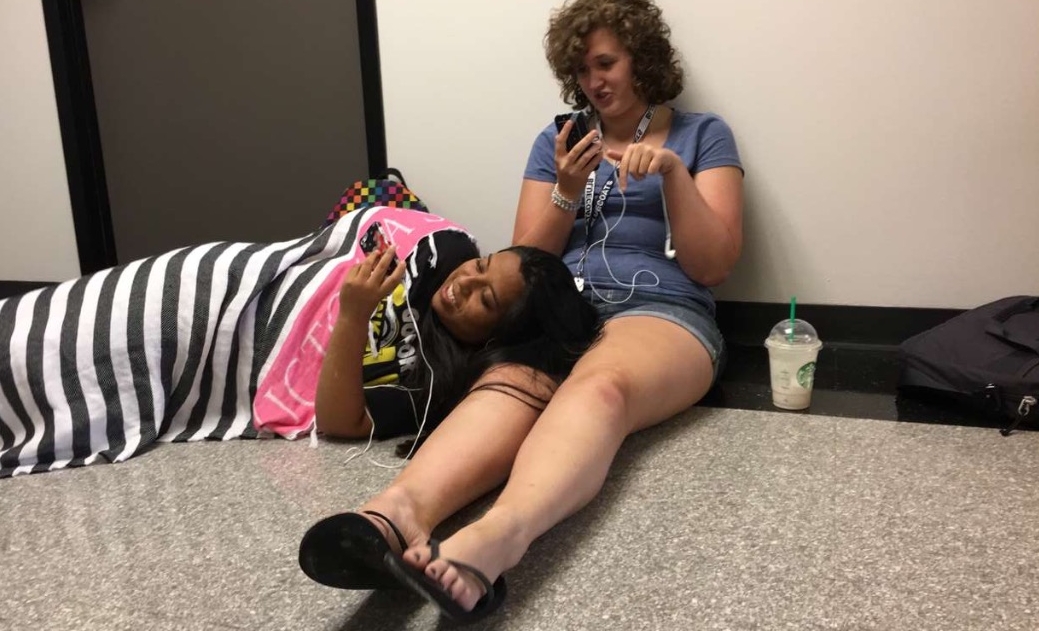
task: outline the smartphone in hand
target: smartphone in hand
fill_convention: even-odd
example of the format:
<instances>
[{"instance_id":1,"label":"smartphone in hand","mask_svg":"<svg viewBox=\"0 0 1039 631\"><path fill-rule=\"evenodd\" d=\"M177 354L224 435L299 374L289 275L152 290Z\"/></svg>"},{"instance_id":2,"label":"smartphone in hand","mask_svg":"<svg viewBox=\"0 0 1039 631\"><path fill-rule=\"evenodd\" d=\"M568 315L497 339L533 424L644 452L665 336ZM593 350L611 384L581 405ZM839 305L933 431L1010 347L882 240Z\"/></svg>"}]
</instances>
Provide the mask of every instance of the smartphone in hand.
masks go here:
<instances>
[{"instance_id":1,"label":"smartphone in hand","mask_svg":"<svg viewBox=\"0 0 1039 631\"><path fill-rule=\"evenodd\" d=\"M562 131L563 127L567 121L573 119L574 123L566 140L566 150L570 152L578 142L587 135L590 130L589 123L589 118L586 112L582 111L579 111L568 114L560 114L555 117L555 122L557 133Z\"/></svg>"},{"instance_id":2,"label":"smartphone in hand","mask_svg":"<svg viewBox=\"0 0 1039 631\"><path fill-rule=\"evenodd\" d=\"M366 254L370 254L373 252L382 252L388 249L392 243L380 222L373 222L362 237L359 244L362 251ZM398 264L398 259L395 253L388 269L388 273L392 273L396 268Z\"/></svg>"}]
</instances>

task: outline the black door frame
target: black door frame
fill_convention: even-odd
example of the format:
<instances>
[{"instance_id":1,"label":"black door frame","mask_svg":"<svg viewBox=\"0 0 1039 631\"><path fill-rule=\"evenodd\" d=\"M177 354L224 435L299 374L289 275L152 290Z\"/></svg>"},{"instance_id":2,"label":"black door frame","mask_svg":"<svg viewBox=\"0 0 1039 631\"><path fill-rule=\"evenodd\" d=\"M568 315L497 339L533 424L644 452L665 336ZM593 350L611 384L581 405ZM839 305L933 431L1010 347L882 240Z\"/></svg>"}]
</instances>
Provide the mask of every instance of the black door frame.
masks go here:
<instances>
[{"instance_id":1,"label":"black door frame","mask_svg":"<svg viewBox=\"0 0 1039 631\"><path fill-rule=\"evenodd\" d=\"M42 0L71 204L81 273L86 275L118 264L91 73L81 0ZM376 174L387 168L387 158L378 37L376 0L356 0L369 174Z\"/></svg>"},{"instance_id":2,"label":"black door frame","mask_svg":"<svg viewBox=\"0 0 1039 631\"><path fill-rule=\"evenodd\" d=\"M358 41L360 48L363 99L368 159L368 174L373 177L382 172L388 167L383 94L381 79L381 65L379 47L377 11L376 0L357 0Z\"/></svg>"},{"instance_id":3,"label":"black door frame","mask_svg":"<svg viewBox=\"0 0 1039 631\"><path fill-rule=\"evenodd\" d=\"M70 198L81 272L85 275L117 264L108 195L80 0L42 0Z\"/></svg>"}]
</instances>

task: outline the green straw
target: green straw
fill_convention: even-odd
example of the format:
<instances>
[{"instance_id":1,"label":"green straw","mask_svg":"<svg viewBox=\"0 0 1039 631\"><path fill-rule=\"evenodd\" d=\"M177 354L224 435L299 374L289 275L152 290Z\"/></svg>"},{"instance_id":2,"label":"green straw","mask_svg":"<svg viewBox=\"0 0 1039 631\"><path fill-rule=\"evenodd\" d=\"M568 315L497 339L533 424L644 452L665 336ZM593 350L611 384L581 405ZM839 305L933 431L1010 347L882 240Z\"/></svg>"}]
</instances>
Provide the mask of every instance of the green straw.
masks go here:
<instances>
[{"instance_id":1,"label":"green straw","mask_svg":"<svg viewBox=\"0 0 1039 631\"><path fill-rule=\"evenodd\" d=\"M794 325L796 306L796 296L792 296L790 303L790 329L788 335L788 341L793 343L794 339Z\"/></svg>"}]
</instances>

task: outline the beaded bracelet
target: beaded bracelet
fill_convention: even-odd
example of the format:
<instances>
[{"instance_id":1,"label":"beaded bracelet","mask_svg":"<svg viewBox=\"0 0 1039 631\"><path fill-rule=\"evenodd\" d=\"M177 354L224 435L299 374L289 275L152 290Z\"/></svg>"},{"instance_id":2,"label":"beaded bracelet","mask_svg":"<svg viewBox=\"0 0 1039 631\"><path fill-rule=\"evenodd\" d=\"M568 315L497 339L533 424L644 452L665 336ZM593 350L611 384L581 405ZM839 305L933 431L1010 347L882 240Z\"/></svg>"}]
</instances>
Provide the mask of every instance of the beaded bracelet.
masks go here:
<instances>
[{"instance_id":1,"label":"beaded bracelet","mask_svg":"<svg viewBox=\"0 0 1039 631\"><path fill-rule=\"evenodd\" d=\"M579 209L580 205L579 201L566 198L559 191L557 183L553 188L551 198L552 203L564 211L574 213Z\"/></svg>"}]
</instances>

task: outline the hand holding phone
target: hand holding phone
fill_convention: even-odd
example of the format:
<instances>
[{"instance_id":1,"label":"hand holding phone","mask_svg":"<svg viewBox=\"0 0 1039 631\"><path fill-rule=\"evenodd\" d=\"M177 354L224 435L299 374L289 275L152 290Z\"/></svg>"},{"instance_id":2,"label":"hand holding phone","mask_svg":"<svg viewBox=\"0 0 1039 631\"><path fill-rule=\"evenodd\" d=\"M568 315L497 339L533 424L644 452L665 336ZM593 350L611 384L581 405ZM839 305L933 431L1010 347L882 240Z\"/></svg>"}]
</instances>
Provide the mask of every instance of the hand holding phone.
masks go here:
<instances>
[{"instance_id":1,"label":"hand holding phone","mask_svg":"<svg viewBox=\"0 0 1039 631\"><path fill-rule=\"evenodd\" d=\"M391 293L401 281L405 273L405 268L400 263L394 251L389 258L385 255L393 246L381 225L376 221L366 231L358 243L361 249L368 257L352 265L347 272L339 291L340 317L366 322L381 300Z\"/></svg>"},{"instance_id":2,"label":"hand holding phone","mask_svg":"<svg viewBox=\"0 0 1039 631\"><path fill-rule=\"evenodd\" d=\"M566 140L566 149L569 153L578 142L586 136L590 132L588 115L583 111L578 111L570 114L560 114L555 117L555 123L557 132L561 132L564 126L569 119L574 121Z\"/></svg>"},{"instance_id":3,"label":"hand holding phone","mask_svg":"<svg viewBox=\"0 0 1039 631\"><path fill-rule=\"evenodd\" d=\"M370 255L374 252L381 253L389 249L391 242L380 222L374 222L369 227L361 238L360 243L360 247L363 252ZM398 263L395 253L390 265L390 270L395 270Z\"/></svg>"}]
</instances>

